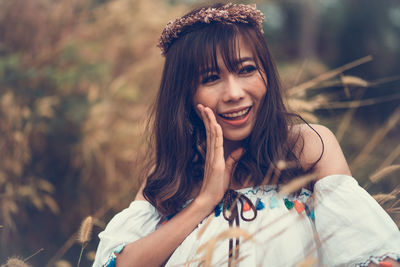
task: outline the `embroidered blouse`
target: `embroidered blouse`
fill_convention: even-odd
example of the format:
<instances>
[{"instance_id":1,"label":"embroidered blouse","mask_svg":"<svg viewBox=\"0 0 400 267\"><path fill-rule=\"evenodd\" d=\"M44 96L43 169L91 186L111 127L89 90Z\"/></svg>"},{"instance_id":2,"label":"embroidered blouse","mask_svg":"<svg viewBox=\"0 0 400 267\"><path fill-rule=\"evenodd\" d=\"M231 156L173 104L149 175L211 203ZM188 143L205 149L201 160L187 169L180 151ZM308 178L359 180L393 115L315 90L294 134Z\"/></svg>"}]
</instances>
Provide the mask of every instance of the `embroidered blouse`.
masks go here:
<instances>
[{"instance_id":1,"label":"embroidered blouse","mask_svg":"<svg viewBox=\"0 0 400 267\"><path fill-rule=\"evenodd\" d=\"M243 211L239 218L240 228L252 236L252 239L240 238L240 246L237 266L296 266L306 260L314 261L317 266L366 266L372 262L377 264L387 257L400 261L400 231L391 218L382 208L357 182L353 177L342 175L330 175L316 182L313 193L305 189L296 195L280 196L275 187L270 185L236 190L239 195L243 194L250 203L246 201L238 201L238 210ZM162 217L154 207L146 201L133 201L128 208L117 214L109 223L104 231L99 234L100 241L93 267L109 267L115 265L115 258L125 245L135 241L155 231L167 218ZM229 223L224 217L223 209L228 208L221 203L210 216L215 216L209 223L204 233L199 238L198 233L205 225L207 217L192 231L170 257L165 266L199 266L198 260L204 251L198 252L198 248L229 228ZM212 266L228 266L228 253L231 240L225 239L216 243L212 258ZM254 215L253 207L258 214L254 220L246 220Z\"/></svg>"}]
</instances>

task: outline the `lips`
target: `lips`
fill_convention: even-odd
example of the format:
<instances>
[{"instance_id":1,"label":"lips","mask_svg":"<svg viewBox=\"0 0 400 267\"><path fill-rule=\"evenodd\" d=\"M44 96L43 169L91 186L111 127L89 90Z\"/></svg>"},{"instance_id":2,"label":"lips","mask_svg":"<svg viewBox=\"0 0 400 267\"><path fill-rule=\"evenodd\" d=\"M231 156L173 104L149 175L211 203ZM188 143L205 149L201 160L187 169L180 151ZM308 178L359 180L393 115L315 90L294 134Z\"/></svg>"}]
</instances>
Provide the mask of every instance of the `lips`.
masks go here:
<instances>
[{"instance_id":1,"label":"lips","mask_svg":"<svg viewBox=\"0 0 400 267\"><path fill-rule=\"evenodd\" d=\"M230 120L238 120L242 119L246 117L250 111L252 107L251 106L237 111L227 113L223 113L219 114L223 119Z\"/></svg>"},{"instance_id":2,"label":"lips","mask_svg":"<svg viewBox=\"0 0 400 267\"><path fill-rule=\"evenodd\" d=\"M247 108L237 111L229 113L218 114L223 118L229 120L235 120L244 118L249 112L251 108L252 107L247 107Z\"/></svg>"},{"instance_id":3,"label":"lips","mask_svg":"<svg viewBox=\"0 0 400 267\"><path fill-rule=\"evenodd\" d=\"M227 124L231 125L235 127L240 127L245 124L248 120L249 119L252 108L252 106L241 109L229 112L218 114L222 121Z\"/></svg>"}]
</instances>

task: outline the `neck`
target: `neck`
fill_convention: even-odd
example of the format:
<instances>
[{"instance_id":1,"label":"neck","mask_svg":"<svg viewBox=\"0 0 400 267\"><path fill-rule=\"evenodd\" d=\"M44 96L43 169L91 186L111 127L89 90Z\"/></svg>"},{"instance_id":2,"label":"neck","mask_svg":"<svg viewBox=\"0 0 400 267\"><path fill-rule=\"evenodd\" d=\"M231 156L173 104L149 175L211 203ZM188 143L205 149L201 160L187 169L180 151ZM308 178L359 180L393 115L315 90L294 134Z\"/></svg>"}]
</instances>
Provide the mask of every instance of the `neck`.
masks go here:
<instances>
[{"instance_id":1,"label":"neck","mask_svg":"<svg viewBox=\"0 0 400 267\"><path fill-rule=\"evenodd\" d=\"M226 160L227 158L231 153L237 149L242 146L242 141L233 141L225 139L224 140L224 156Z\"/></svg>"}]
</instances>

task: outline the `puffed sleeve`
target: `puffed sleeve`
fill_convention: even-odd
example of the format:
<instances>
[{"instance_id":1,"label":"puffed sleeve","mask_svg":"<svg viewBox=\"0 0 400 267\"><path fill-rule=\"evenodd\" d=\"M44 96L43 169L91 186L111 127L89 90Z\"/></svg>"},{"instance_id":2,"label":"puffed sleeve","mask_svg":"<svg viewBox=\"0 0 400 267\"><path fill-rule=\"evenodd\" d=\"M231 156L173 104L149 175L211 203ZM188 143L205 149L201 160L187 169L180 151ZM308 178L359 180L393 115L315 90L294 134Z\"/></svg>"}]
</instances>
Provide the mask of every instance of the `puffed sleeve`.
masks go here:
<instances>
[{"instance_id":1,"label":"puffed sleeve","mask_svg":"<svg viewBox=\"0 0 400 267\"><path fill-rule=\"evenodd\" d=\"M135 241L155 231L161 217L157 210L147 201L133 201L130 206L112 218L104 231L99 234L100 242L97 249L95 260L92 267L98 267L103 266L108 267L115 266L115 253L121 252L125 245Z\"/></svg>"},{"instance_id":2,"label":"puffed sleeve","mask_svg":"<svg viewBox=\"0 0 400 267\"><path fill-rule=\"evenodd\" d=\"M315 224L321 243L321 248L325 266L367 266L370 262L379 263L384 257L388 257L398 260L400 257L400 233L398 228L391 218L377 202L363 188L359 186L356 180L352 177L344 175L333 175L321 179L315 184L314 193Z\"/></svg>"}]
</instances>

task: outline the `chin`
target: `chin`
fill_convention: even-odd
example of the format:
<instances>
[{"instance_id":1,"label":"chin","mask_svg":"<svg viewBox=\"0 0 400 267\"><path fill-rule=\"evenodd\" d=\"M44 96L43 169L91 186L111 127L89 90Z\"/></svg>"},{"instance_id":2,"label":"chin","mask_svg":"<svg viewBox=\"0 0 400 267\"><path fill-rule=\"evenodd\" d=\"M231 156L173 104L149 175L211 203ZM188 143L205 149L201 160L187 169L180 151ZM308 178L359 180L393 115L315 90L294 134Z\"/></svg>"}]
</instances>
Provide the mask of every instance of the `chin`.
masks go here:
<instances>
[{"instance_id":1,"label":"chin","mask_svg":"<svg viewBox=\"0 0 400 267\"><path fill-rule=\"evenodd\" d=\"M224 139L231 141L242 141L247 138L250 134L251 133L228 133L224 134Z\"/></svg>"},{"instance_id":2,"label":"chin","mask_svg":"<svg viewBox=\"0 0 400 267\"><path fill-rule=\"evenodd\" d=\"M229 127L224 127L222 128L223 134L224 139L227 140L235 142L239 142L244 140L249 137L252 132L254 125L254 123L253 122L249 122L245 127L235 128L237 129L227 126Z\"/></svg>"}]
</instances>

